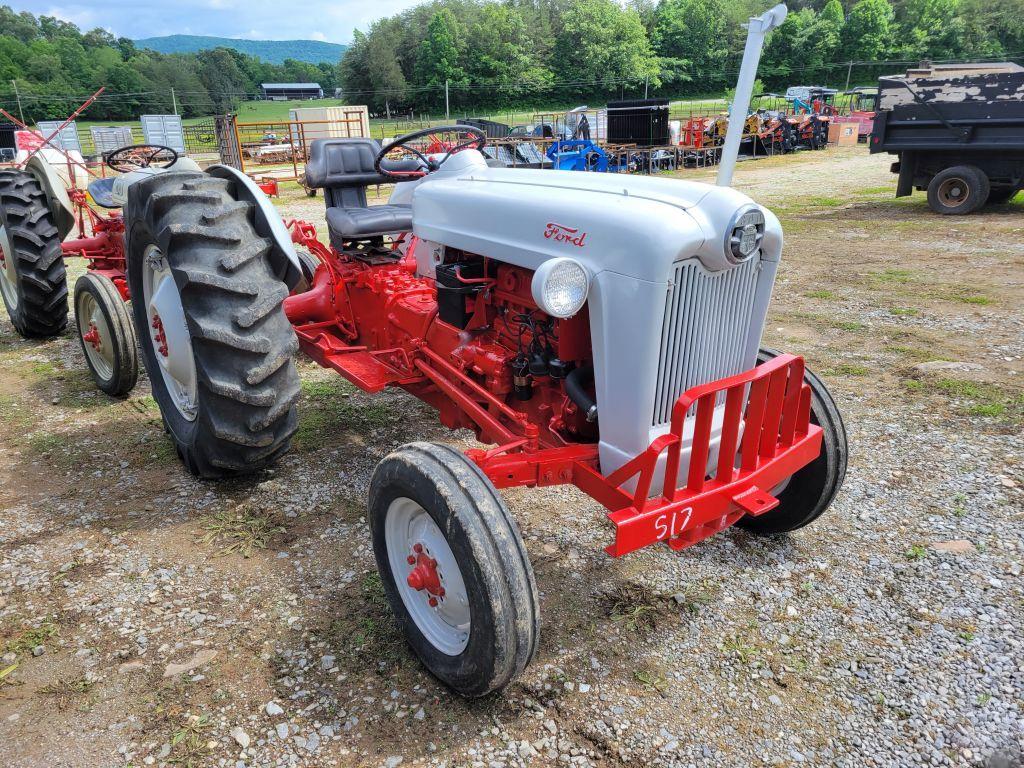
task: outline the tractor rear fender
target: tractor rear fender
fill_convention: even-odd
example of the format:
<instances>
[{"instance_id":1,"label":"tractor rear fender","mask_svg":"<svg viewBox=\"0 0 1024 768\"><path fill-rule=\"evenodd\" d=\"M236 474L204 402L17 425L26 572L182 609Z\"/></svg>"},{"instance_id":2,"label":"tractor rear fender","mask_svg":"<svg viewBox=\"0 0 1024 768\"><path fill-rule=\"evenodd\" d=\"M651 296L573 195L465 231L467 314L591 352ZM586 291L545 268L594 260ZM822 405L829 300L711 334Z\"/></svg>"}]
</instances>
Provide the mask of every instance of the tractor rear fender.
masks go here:
<instances>
[{"instance_id":1,"label":"tractor rear fender","mask_svg":"<svg viewBox=\"0 0 1024 768\"><path fill-rule=\"evenodd\" d=\"M303 275L299 260L290 235L274 205L251 178L243 172L229 166L218 164L207 168L206 173L217 178L227 179L236 183L236 195L238 200L253 203L255 207L255 228L258 234L273 241L270 256L273 268L290 290L298 284Z\"/></svg>"},{"instance_id":2,"label":"tractor rear fender","mask_svg":"<svg viewBox=\"0 0 1024 768\"><path fill-rule=\"evenodd\" d=\"M54 222L57 227L60 239L63 240L75 225L75 210L67 193L66 185L56 171L38 152L26 162L25 170L29 172L36 178L46 195Z\"/></svg>"}]
</instances>

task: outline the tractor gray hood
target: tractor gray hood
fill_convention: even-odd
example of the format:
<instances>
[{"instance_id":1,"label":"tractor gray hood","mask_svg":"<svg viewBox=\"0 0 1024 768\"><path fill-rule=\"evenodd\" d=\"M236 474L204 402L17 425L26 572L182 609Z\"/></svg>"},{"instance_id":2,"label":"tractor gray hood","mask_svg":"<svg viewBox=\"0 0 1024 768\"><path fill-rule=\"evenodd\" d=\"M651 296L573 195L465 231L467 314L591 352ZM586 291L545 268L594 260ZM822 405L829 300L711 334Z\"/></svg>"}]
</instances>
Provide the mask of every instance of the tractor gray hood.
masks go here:
<instances>
[{"instance_id":1,"label":"tractor gray hood","mask_svg":"<svg viewBox=\"0 0 1024 768\"><path fill-rule=\"evenodd\" d=\"M420 238L532 269L552 258L569 256L582 264L593 274L609 271L647 281L665 283L671 265L682 259L697 257L713 272L729 267L724 258L723 237L732 215L751 200L732 189L683 180L568 171L485 168L454 176L423 179L412 194L414 232Z\"/></svg>"}]
</instances>

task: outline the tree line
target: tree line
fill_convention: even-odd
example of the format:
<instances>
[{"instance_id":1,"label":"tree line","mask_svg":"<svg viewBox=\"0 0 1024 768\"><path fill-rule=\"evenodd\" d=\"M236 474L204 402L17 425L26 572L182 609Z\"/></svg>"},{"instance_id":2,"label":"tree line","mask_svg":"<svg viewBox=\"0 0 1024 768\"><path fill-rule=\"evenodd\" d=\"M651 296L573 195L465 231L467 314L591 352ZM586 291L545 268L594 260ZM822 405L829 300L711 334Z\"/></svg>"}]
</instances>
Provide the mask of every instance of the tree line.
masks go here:
<instances>
[{"instance_id":1,"label":"tree line","mask_svg":"<svg viewBox=\"0 0 1024 768\"><path fill-rule=\"evenodd\" d=\"M100 29L83 32L70 22L0 7L0 103L10 111L17 109L17 97L28 121L66 116L85 95L104 85L107 91L88 112L89 119L127 120L144 113L177 111L186 117L226 113L242 98L254 98L262 81L319 82L327 94L340 85L349 103L368 105L373 113L443 112L447 83L450 109L462 113L649 95L678 96L720 94L734 83L745 35L739 23L763 11L772 0L630 0L624 5L614 0L432 0L358 30L340 62L315 65L291 60L277 66L224 47L190 54L162 54L138 48L132 41ZM863 66L865 62L1024 56L1024 0L791 0L789 18L768 39L759 74L768 89L797 84L843 85L849 73L855 82L870 82L882 69ZM899 71L903 66L892 63L884 71Z\"/></svg>"},{"instance_id":2,"label":"tree line","mask_svg":"<svg viewBox=\"0 0 1024 768\"><path fill-rule=\"evenodd\" d=\"M609 0L435 0L373 23L365 33L357 31L341 62L341 84L351 99L368 104L374 113L415 109L437 113L445 107L445 82L451 108L459 112L644 95L678 96L720 94L734 83L746 34L739 23L766 10L772 0L630 0L626 5ZM788 20L768 39L759 75L767 87L780 89L794 84L845 84L846 75L867 83L878 76L878 68L864 67L864 62L1018 56L1024 52L1024 0L791 0ZM902 67L889 65L888 73Z\"/></svg>"},{"instance_id":3,"label":"tree line","mask_svg":"<svg viewBox=\"0 0 1024 768\"><path fill-rule=\"evenodd\" d=\"M15 12L9 6L0 6L0 104L17 117L19 105L27 121L64 118L89 94L105 85L106 91L86 113L89 120L132 120L145 113L170 113L175 109L185 117L209 115L231 111L240 98L253 98L258 92L260 82L318 82L328 94L338 85L338 63L314 64L292 60L274 65L232 49L220 48L193 53L165 54L137 48L133 41L98 28L83 33L76 25L56 18Z\"/></svg>"}]
</instances>

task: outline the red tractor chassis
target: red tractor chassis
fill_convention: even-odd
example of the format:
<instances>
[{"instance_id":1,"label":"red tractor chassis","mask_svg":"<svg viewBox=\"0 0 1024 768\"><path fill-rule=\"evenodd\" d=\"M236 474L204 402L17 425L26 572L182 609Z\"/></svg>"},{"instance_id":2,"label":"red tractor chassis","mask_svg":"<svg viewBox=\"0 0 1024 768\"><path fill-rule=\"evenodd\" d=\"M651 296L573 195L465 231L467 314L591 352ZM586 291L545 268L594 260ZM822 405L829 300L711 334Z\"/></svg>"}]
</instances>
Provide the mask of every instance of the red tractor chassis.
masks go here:
<instances>
[{"instance_id":1,"label":"red tractor chassis","mask_svg":"<svg viewBox=\"0 0 1024 768\"><path fill-rule=\"evenodd\" d=\"M497 447L465 451L498 488L572 484L608 508L616 539L605 551L617 557L661 540L679 550L730 526L745 515L761 515L779 505L771 490L820 455L823 431L809 421L811 401L802 358L784 354L742 374L689 389L675 403L669 431L652 442L648 448L607 477L600 472L597 435L557 381L545 376L534 377L532 395L527 401L513 396L517 331L509 326L509 315L533 317L540 313L530 294L531 271L504 264L485 269L481 290L469 299L472 316L465 330L439 320L436 281L415 276L415 236L409 242L405 257L373 260L341 254L319 242L312 224L289 221L293 240L320 260L310 290L287 297L283 306L305 354L322 366L335 370L366 393L396 385L436 407L445 427L473 429L479 440ZM589 359L589 329L584 312L573 318L552 322L556 356L565 362ZM707 476L715 404L725 402L716 472ZM684 485L676 482L685 448L692 452ZM695 420L690 445L683 445L689 419ZM650 490L661 485L661 493L649 499ZM653 485L663 460L661 483Z\"/></svg>"}]
</instances>

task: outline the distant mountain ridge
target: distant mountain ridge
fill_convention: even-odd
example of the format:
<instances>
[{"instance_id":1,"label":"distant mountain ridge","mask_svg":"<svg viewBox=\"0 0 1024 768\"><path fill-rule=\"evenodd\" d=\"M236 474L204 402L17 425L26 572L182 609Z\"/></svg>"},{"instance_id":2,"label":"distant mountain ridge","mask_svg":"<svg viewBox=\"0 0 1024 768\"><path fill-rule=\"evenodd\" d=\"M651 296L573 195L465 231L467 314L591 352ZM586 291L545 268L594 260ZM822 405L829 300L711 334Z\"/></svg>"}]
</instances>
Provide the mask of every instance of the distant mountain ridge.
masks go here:
<instances>
[{"instance_id":1,"label":"distant mountain ridge","mask_svg":"<svg viewBox=\"0 0 1024 768\"><path fill-rule=\"evenodd\" d=\"M191 53L221 47L231 48L246 54L258 57L267 63L282 64L286 58L315 64L324 63L336 64L347 49L347 45L313 40L259 40L176 34L167 36L138 39L134 41L138 48L144 48L166 54L175 53Z\"/></svg>"}]
</instances>

